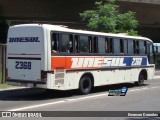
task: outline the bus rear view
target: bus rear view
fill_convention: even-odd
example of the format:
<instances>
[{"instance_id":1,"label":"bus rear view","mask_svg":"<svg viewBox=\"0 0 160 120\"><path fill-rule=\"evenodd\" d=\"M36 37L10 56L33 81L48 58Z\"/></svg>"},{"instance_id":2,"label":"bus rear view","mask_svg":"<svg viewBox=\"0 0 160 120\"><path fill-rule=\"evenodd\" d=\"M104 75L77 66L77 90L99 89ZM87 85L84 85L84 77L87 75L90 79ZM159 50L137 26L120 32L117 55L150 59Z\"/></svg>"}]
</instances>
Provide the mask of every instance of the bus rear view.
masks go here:
<instances>
[{"instance_id":1,"label":"bus rear view","mask_svg":"<svg viewBox=\"0 0 160 120\"><path fill-rule=\"evenodd\" d=\"M42 64L44 61L42 56L44 55L44 32L43 27L36 25L27 25L29 26L23 25L16 25L18 26L14 26L10 27L8 34L7 45L7 80L8 84L17 85L24 85L26 86L40 84L45 84L45 82L46 81L42 80L41 72L44 70L44 66Z\"/></svg>"}]
</instances>

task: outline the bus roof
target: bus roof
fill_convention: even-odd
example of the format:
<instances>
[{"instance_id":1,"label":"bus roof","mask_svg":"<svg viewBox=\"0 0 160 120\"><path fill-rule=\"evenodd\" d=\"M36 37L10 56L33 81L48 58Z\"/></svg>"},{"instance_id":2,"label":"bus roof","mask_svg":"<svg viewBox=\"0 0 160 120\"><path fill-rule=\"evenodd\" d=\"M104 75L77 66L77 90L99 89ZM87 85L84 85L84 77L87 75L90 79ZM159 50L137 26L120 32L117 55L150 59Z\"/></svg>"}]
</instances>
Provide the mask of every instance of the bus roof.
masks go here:
<instances>
[{"instance_id":1,"label":"bus roof","mask_svg":"<svg viewBox=\"0 0 160 120\"><path fill-rule=\"evenodd\" d=\"M65 26L61 25L57 25L43 24L22 24L18 25L11 26L13 27L23 27L27 26L25 27L29 26L27 27L31 26L35 27L37 26L45 28L51 31L67 32L71 33L84 34L98 36L118 37L122 38L131 39L146 40L153 42L152 41L152 40L148 38L139 36L131 36L127 35L124 33L115 34L113 33L107 33L101 32L89 31L83 30L71 29Z\"/></svg>"}]
</instances>

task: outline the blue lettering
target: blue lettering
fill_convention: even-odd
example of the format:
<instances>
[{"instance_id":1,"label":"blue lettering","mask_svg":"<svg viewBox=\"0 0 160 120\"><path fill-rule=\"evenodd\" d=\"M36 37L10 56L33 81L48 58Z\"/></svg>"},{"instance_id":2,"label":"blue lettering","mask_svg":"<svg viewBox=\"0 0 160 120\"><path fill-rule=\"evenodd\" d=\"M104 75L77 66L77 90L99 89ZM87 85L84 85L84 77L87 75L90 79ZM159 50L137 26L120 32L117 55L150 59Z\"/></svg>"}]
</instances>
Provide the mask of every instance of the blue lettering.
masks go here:
<instances>
[{"instance_id":1,"label":"blue lettering","mask_svg":"<svg viewBox=\"0 0 160 120\"><path fill-rule=\"evenodd\" d=\"M9 42L40 42L39 37L16 37L14 38L9 38Z\"/></svg>"},{"instance_id":2,"label":"blue lettering","mask_svg":"<svg viewBox=\"0 0 160 120\"><path fill-rule=\"evenodd\" d=\"M148 61L147 57L123 57L125 58L121 57L119 58L115 57L111 58L112 57L104 57L104 60L101 66L103 67L116 66L136 66L147 65L147 59Z\"/></svg>"},{"instance_id":3,"label":"blue lettering","mask_svg":"<svg viewBox=\"0 0 160 120\"><path fill-rule=\"evenodd\" d=\"M16 61L15 64L15 69L26 69L30 70L31 68L31 62L23 61Z\"/></svg>"}]
</instances>

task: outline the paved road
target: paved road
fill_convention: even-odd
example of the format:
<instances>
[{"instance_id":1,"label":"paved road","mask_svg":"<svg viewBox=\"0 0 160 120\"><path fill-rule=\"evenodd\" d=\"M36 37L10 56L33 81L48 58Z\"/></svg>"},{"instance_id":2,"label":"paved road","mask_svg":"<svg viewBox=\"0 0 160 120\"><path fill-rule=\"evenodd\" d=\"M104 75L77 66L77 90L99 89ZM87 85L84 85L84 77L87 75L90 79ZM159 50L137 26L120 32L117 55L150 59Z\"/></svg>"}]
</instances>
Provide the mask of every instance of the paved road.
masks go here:
<instances>
[{"instance_id":1,"label":"paved road","mask_svg":"<svg viewBox=\"0 0 160 120\"><path fill-rule=\"evenodd\" d=\"M153 79L155 80L145 81L145 85L140 87L135 86L132 84L127 84L113 85L95 88L91 94L87 95L78 95L76 90L72 91L55 91L55 90L48 92L46 90L42 89L32 89L28 88L24 89L16 90L0 91L0 110L3 111L9 110L18 111L160 111L160 79ZM119 89L123 87L125 85L128 89L127 95L125 96L108 96L108 90L113 89ZM57 118L55 119L62 120L71 119L75 119L74 117L72 118ZM135 119L135 118L116 118L118 120L120 119L131 120ZM115 119L115 118L104 118L101 117L97 119ZM140 118L136 118L137 120L144 120L144 118ZM95 120L98 118L85 118ZM151 119L156 120L160 119L160 118L153 118ZM83 118L77 118L80 119L85 119ZM145 118L149 120L150 118Z\"/></svg>"}]
</instances>

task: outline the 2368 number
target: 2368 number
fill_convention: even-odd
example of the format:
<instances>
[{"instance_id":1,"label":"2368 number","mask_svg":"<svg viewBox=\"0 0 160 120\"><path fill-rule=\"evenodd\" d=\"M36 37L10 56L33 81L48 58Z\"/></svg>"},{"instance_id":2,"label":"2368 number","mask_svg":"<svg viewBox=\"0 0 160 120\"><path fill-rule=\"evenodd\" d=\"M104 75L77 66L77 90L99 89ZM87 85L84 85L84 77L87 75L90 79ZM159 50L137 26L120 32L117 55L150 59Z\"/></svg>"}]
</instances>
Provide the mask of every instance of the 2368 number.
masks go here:
<instances>
[{"instance_id":1,"label":"2368 number","mask_svg":"<svg viewBox=\"0 0 160 120\"><path fill-rule=\"evenodd\" d=\"M21 61L16 61L15 64L16 64L15 67L17 69L31 69L31 62Z\"/></svg>"}]
</instances>

